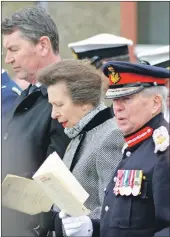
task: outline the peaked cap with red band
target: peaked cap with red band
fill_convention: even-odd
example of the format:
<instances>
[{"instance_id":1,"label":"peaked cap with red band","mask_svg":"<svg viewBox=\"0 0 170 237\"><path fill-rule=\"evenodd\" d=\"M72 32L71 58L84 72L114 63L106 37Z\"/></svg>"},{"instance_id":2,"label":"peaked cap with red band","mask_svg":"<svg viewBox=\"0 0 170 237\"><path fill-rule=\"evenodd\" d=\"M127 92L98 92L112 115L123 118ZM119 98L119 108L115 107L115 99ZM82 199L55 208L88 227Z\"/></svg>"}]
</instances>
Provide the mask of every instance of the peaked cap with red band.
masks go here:
<instances>
[{"instance_id":1,"label":"peaked cap with red band","mask_svg":"<svg viewBox=\"0 0 170 237\"><path fill-rule=\"evenodd\" d=\"M114 99L134 94L139 92L145 88L155 86L165 86L170 76L170 71L167 69L162 68L154 66L141 64L135 64L127 62L110 61L103 65L103 72L105 76L109 78L109 88L106 94L106 98L110 99Z\"/></svg>"}]
</instances>

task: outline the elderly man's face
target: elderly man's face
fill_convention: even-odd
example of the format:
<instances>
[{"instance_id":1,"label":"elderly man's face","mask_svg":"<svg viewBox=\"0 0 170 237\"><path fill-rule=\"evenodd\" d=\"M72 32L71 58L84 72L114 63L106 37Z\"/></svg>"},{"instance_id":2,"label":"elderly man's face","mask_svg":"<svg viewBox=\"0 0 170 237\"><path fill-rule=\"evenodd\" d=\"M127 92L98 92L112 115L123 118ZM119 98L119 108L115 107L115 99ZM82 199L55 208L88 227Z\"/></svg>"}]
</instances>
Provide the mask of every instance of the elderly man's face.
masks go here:
<instances>
[{"instance_id":1,"label":"elderly man's face","mask_svg":"<svg viewBox=\"0 0 170 237\"><path fill-rule=\"evenodd\" d=\"M11 64L12 68L15 73L17 78L21 80L25 80L32 83L35 78L40 63L39 60L38 49L39 45L35 45L30 41L26 39L21 36L21 32L17 30L17 31L14 32L10 34L4 35L3 40L4 47L6 50L6 56L5 61L7 64Z\"/></svg>"},{"instance_id":2,"label":"elderly man's face","mask_svg":"<svg viewBox=\"0 0 170 237\"><path fill-rule=\"evenodd\" d=\"M133 95L114 100L113 101L113 107L118 126L125 136L126 135L131 134L139 129L151 119L156 110L155 104L153 96L147 97L142 94L143 93L139 93L134 95Z\"/></svg>"}]
</instances>

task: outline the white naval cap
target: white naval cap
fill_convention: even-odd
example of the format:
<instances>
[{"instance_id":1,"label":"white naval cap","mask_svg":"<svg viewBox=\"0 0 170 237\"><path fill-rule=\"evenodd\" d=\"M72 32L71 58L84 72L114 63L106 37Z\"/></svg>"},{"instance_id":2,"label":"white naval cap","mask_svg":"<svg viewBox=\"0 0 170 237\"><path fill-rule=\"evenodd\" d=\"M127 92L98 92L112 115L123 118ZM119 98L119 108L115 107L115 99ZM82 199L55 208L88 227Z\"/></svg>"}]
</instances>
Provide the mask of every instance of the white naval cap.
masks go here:
<instances>
[{"instance_id":1,"label":"white naval cap","mask_svg":"<svg viewBox=\"0 0 170 237\"><path fill-rule=\"evenodd\" d=\"M166 68L170 67L170 46L168 45L166 46L162 46L155 49L144 51L138 54L137 56L139 60L144 62L148 63L153 66L157 66Z\"/></svg>"},{"instance_id":2,"label":"white naval cap","mask_svg":"<svg viewBox=\"0 0 170 237\"><path fill-rule=\"evenodd\" d=\"M133 45L133 41L129 39L126 39L126 38L114 35L105 33L101 34L99 34L89 38L79 41L73 43L69 43L68 46L69 48L73 49L75 53L80 53L88 51L97 50L99 49L114 48L122 46L126 46Z\"/></svg>"}]
</instances>

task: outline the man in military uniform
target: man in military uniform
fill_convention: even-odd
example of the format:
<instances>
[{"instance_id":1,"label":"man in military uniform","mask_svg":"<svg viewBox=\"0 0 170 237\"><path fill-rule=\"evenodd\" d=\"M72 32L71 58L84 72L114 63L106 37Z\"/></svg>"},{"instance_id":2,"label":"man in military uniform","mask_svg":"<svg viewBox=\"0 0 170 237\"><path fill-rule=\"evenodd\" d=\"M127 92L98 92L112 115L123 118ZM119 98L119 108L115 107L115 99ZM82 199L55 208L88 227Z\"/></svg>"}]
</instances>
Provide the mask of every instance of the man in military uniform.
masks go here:
<instances>
[{"instance_id":1,"label":"man in military uniform","mask_svg":"<svg viewBox=\"0 0 170 237\"><path fill-rule=\"evenodd\" d=\"M110 61L130 61L129 50L129 46L133 45L133 41L122 37L110 34L99 34L92 37L79 41L73 43L69 43L68 46L71 49L73 54L75 58L80 59L84 59L86 58L91 60L92 64L94 64L96 68L101 68L103 62Z\"/></svg>"},{"instance_id":2,"label":"man in military uniform","mask_svg":"<svg viewBox=\"0 0 170 237\"><path fill-rule=\"evenodd\" d=\"M103 63L107 61L126 61L126 62L130 61L129 49L130 48L128 47L133 45L133 41L129 39L122 37L110 34L99 34L92 37L79 41L73 43L69 43L68 46L72 51L73 54L75 58L80 59L87 59L91 60L91 64L95 66L97 69L101 70ZM108 80L105 79L107 78L103 78L103 93L105 94L108 88L108 84L109 84ZM111 105L111 112L114 116L113 108ZM105 101L108 106L110 103L108 104L108 101Z\"/></svg>"},{"instance_id":3,"label":"man in military uniform","mask_svg":"<svg viewBox=\"0 0 170 237\"><path fill-rule=\"evenodd\" d=\"M1 88L2 98L1 96L2 102L1 101L2 111L2 117L8 112L10 111L14 104L16 99L20 95L22 90L21 89L13 80L11 80L7 72L3 70L2 69L1 80Z\"/></svg>"},{"instance_id":4,"label":"man in military uniform","mask_svg":"<svg viewBox=\"0 0 170 237\"><path fill-rule=\"evenodd\" d=\"M169 70L148 65L138 64L133 64L125 62L109 62L104 65L103 70L104 74L109 78L110 84L106 97L112 99L117 123L125 138L126 144L122 151L123 155L122 161L120 162L112 179L105 190L105 195L100 222L90 220L89 216L73 217L68 217L61 211L60 216L67 236L120 237L152 237L160 231L164 231L165 236L169 236L168 229L170 225L170 198L169 189L170 191L169 174L170 162L168 154L169 148L169 141L168 124L163 116L163 112L167 97L166 78L169 78Z\"/></svg>"}]
</instances>

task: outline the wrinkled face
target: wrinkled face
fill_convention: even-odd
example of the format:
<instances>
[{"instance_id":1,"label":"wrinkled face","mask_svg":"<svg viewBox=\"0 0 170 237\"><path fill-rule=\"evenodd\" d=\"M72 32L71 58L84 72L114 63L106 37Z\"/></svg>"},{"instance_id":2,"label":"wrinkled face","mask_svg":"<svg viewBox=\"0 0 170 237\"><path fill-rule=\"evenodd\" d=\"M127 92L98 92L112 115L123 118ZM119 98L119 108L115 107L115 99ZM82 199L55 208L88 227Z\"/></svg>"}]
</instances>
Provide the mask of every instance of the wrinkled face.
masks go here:
<instances>
[{"instance_id":1,"label":"wrinkled face","mask_svg":"<svg viewBox=\"0 0 170 237\"><path fill-rule=\"evenodd\" d=\"M63 82L53 85L49 86L48 89L48 93L49 103L53 104L52 105L52 112L51 116L53 119L57 119L60 124L65 128L71 128L77 124L85 115L88 111L87 110L86 105L76 104L74 104L68 91L67 88L66 84Z\"/></svg>"},{"instance_id":2,"label":"wrinkled face","mask_svg":"<svg viewBox=\"0 0 170 237\"><path fill-rule=\"evenodd\" d=\"M137 94L125 97L123 97L119 99L113 100L113 107L116 119L118 126L125 136L126 135L131 134L139 129L150 120L153 116L157 109L157 104L156 106L154 100L154 96L149 97L145 96L141 93L137 93Z\"/></svg>"},{"instance_id":3,"label":"wrinkled face","mask_svg":"<svg viewBox=\"0 0 170 237\"><path fill-rule=\"evenodd\" d=\"M32 83L35 78L39 65L39 60L38 45L35 45L30 41L26 39L21 37L21 32L18 30L10 34L4 35L3 39L3 43L4 47L6 50L6 56L5 61L7 64L11 64L12 68L13 69L15 73L17 78L21 80L25 80Z\"/></svg>"}]
</instances>

